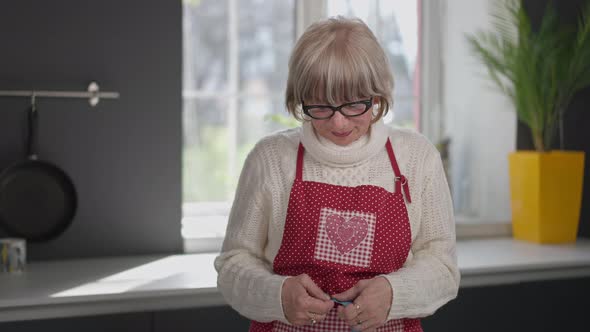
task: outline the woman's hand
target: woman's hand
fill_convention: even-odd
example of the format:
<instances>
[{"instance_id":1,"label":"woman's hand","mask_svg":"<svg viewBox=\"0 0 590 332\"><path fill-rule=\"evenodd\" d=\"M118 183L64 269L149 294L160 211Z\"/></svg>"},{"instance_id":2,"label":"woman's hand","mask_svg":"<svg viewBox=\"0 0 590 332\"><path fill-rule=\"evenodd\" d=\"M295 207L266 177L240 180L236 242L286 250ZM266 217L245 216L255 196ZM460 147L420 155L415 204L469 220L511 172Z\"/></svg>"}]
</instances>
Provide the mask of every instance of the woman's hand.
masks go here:
<instances>
[{"instance_id":1,"label":"woman's hand","mask_svg":"<svg viewBox=\"0 0 590 332\"><path fill-rule=\"evenodd\" d=\"M305 325L312 325L325 319L326 315L332 308L334 304L330 299L330 297L319 288L307 274L302 274L296 277L287 278L284 282L282 288L281 298L284 312L287 319L292 325L300 326Z\"/></svg>"},{"instance_id":2,"label":"woman's hand","mask_svg":"<svg viewBox=\"0 0 590 332\"><path fill-rule=\"evenodd\" d=\"M352 301L353 303L345 307L341 306L337 309L340 318L346 321L346 323L357 331L374 331L379 327L386 323L391 305L393 294L391 287L387 279L380 276L372 279L362 280L358 282L355 286L348 290L339 294L333 295L333 297L341 301Z\"/></svg>"}]
</instances>

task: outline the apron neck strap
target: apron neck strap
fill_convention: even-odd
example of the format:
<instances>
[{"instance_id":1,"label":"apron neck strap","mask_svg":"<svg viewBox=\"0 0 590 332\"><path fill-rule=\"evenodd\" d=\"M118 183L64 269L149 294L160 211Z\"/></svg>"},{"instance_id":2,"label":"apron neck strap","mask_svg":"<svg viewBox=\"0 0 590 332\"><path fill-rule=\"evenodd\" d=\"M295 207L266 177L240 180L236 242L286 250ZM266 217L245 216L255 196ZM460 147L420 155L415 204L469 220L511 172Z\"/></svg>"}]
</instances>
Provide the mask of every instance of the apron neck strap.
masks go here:
<instances>
[{"instance_id":1,"label":"apron neck strap","mask_svg":"<svg viewBox=\"0 0 590 332\"><path fill-rule=\"evenodd\" d=\"M392 145L388 137L386 144L386 149L394 172L395 178L395 188L396 192L401 192L402 188L405 194L405 197L409 204L411 202L411 198L409 190L408 182L405 176L401 174L398 164L396 160ZM299 143L297 155L296 176L296 180L302 181L303 167L303 162L304 148L302 144L303 143Z\"/></svg>"},{"instance_id":2,"label":"apron neck strap","mask_svg":"<svg viewBox=\"0 0 590 332\"><path fill-rule=\"evenodd\" d=\"M301 181L302 181L303 165L303 160L304 148L302 144L303 143L300 143L298 149L297 157L296 174L296 180Z\"/></svg>"}]
</instances>

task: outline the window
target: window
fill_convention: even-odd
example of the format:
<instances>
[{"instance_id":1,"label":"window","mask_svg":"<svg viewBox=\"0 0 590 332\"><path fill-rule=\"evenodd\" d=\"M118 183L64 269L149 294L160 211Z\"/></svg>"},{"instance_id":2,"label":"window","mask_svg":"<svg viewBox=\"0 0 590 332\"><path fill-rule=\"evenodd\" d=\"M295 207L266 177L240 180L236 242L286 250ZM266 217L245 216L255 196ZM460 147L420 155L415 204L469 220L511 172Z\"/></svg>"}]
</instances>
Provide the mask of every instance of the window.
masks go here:
<instances>
[{"instance_id":1,"label":"window","mask_svg":"<svg viewBox=\"0 0 590 332\"><path fill-rule=\"evenodd\" d=\"M422 3L440 3L436 11L444 15L439 15L443 29L438 30L441 41L440 61L442 68L440 93L443 113L439 122L443 125L442 134L450 140L450 183L454 202L459 235L464 224L486 225L480 229L489 234L492 227L503 233L510 230L510 200L508 173L508 153L515 150L516 116L509 102L493 85L485 69L472 55L465 39L465 34L474 32L479 29L491 28L489 11L494 7L493 2L486 0L439 1Z\"/></svg>"},{"instance_id":2,"label":"window","mask_svg":"<svg viewBox=\"0 0 590 332\"><path fill-rule=\"evenodd\" d=\"M186 251L214 251L220 248L237 181L245 157L259 139L270 132L298 125L285 111L283 96L286 82L288 57L295 41L307 25L321 17L339 15L360 17L371 27L388 54L395 76L394 109L386 118L386 122L419 130L436 144L450 138L450 155L445 154L456 211L460 221L502 220L505 216L505 192L497 189L504 185L503 174L495 169L507 156L509 135L494 138L494 144L489 144L481 127L494 121L493 130L505 131L498 122L491 119L498 96L490 96L486 106L476 105L484 90L474 88L487 84L477 73L481 68L460 66L466 62L474 62L461 44L466 20L473 25L487 13L487 0L459 1L381 0L183 0L183 39L184 43L183 76L183 210L182 231ZM473 117L476 108L482 108L484 116ZM477 171L482 168L489 172L481 176ZM502 115L502 121L511 121L509 115ZM496 204L483 207L487 199ZM472 10L482 15L470 15ZM495 146L495 141L504 142Z\"/></svg>"},{"instance_id":3,"label":"window","mask_svg":"<svg viewBox=\"0 0 590 332\"><path fill-rule=\"evenodd\" d=\"M395 82L393 111L388 113L385 119L386 124L394 121L396 125L415 129L419 129L419 105L415 87L416 63L418 51L418 17L417 0L400 0L396 1L386 0L351 0L347 1L339 0L327 0L326 16L333 16L337 15L358 17L368 24L387 53L394 75Z\"/></svg>"},{"instance_id":4,"label":"window","mask_svg":"<svg viewBox=\"0 0 590 332\"><path fill-rule=\"evenodd\" d=\"M294 1L236 0L210 0L194 1L184 0L183 5L183 132L183 211L182 234L185 239L201 239L199 247L218 246L225 232L227 217L241 167L247 154L258 140L266 134L296 124L285 115L283 98L287 75L287 61L295 38ZM199 250L191 247L187 250Z\"/></svg>"}]
</instances>

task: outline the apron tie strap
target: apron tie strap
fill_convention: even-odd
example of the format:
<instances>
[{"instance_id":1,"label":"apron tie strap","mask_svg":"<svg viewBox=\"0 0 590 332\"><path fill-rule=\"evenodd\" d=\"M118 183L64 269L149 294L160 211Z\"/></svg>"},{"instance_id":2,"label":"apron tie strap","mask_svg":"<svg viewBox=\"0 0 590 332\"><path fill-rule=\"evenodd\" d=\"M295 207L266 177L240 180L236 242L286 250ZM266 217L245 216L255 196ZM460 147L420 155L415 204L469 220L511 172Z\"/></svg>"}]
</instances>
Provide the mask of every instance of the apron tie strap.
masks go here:
<instances>
[{"instance_id":1,"label":"apron tie strap","mask_svg":"<svg viewBox=\"0 0 590 332\"><path fill-rule=\"evenodd\" d=\"M410 202L411 204L411 199L408 182L406 177L404 175L400 175L395 177L396 185L396 190L399 190L400 184L399 186L398 182L401 182L401 187L402 187L406 198L409 204Z\"/></svg>"},{"instance_id":2,"label":"apron tie strap","mask_svg":"<svg viewBox=\"0 0 590 332\"><path fill-rule=\"evenodd\" d=\"M394 179L396 192L401 192L403 186L404 195L408 203L411 203L411 199L408 182L406 177L402 174L399 168L393 149L391 142L388 137L386 144L386 147L392 167L394 171L395 177Z\"/></svg>"}]
</instances>

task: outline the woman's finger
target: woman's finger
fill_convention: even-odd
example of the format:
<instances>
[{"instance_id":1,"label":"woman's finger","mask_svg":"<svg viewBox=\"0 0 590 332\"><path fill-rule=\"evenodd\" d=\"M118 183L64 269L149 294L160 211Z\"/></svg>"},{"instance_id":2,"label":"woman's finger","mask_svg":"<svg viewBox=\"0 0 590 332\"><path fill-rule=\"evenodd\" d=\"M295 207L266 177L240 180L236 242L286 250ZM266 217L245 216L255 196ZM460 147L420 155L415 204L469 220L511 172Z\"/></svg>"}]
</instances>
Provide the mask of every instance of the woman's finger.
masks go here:
<instances>
[{"instance_id":1,"label":"woman's finger","mask_svg":"<svg viewBox=\"0 0 590 332\"><path fill-rule=\"evenodd\" d=\"M341 317L345 320L350 321L355 318L364 311L368 310L367 309L362 303L361 305L362 302L357 299L352 303L346 306L342 311L342 315Z\"/></svg>"},{"instance_id":2,"label":"woman's finger","mask_svg":"<svg viewBox=\"0 0 590 332\"><path fill-rule=\"evenodd\" d=\"M325 314L313 312L309 312L310 319L312 319L316 321L316 322L320 322L326 319L327 315Z\"/></svg>"},{"instance_id":3,"label":"woman's finger","mask_svg":"<svg viewBox=\"0 0 590 332\"><path fill-rule=\"evenodd\" d=\"M363 322L371 320L371 319L375 317L366 312L362 312L351 320L349 321L351 326L356 325L358 325L358 321Z\"/></svg>"},{"instance_id":4,"label":"woman's finger","mask_svg":"<svg viewBox=\"0 0 590 332\"><path fill-rule=\"evenodd\" d=\"M334 304L331 300L321 300L311 297L306 298L306 303L301 306L308 312L313 312L321 314L325 314L327 313L333 308Z\"/></svg>"},{"instance_id":5,"label":"woman's finger","mask_svg":"<svg viewBox=\"0 0 590 332\"><path fill-rule=\"evenodd\" d=\"M299 275L301 283L308 293L312 296L318 299L325 300L330 300L330 296L321 290L313 281L307 274L304 274L300 276Z\"/></svg>"},{"instance_id":6,"label":"woman's finger","mask_svg":"<svg viewBox=\"0 0 590 332\"><path fill-rule=\"evenodd\" d=\"M356 331L368 332L376 330L376 328L380 327L382 324L379 320L373 318L365 321L358 321L357 324L352 326L352 328Z\"/></svg>"},{"instance_id":7,"label":"woman's finger","mask_svg":"<svg viewBox=\"0 0 590 332\"><path fill-rule=\"evenodd\" d=\"M333 295L331 296L340 301L351 301L353 300L361 293L362 289L362 284L357 283L356 285L349 289L341 293Z\"/></svg>"},{"instance_id":8,"label":"woman's finger","mask_svg":"<svg viewBox=\"0 0 590 332\"><path fill-rule=\"evenodd\" d=\"M376 316L370 314L369 312L364 312L353 316L348 319L345 319L345 321L348 325L353 327L361 322L367 321L372 319Z\"/></svg>"}]
</instances>

